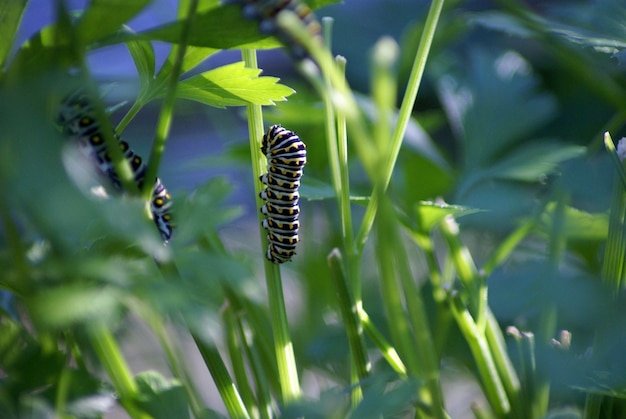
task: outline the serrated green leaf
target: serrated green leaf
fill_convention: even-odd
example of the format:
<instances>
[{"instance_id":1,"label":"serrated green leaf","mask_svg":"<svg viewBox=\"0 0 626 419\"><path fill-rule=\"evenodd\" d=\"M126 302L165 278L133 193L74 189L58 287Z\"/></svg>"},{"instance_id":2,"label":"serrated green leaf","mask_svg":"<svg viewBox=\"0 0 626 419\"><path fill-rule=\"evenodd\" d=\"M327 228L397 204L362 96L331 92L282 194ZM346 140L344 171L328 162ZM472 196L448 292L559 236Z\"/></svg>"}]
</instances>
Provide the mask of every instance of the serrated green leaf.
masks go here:
<instances>
[{"instance_id":1,"label":"serrated green leaf","mask_svg":"<svg viewBox=\"0 0 626 419\"><path fill-rule=\"evenodd\" d=\"M99 40L117 31L124 24L144 9L153 0L92 0L80 19L77 29L78 39L86 45Z\"/></svg>"},{"instance_id":2,"label":"serrated green leaf","mask_svg":"<svg viewBox=\"0 0 626 419\"><path fill-rule=\"evenodd\" d=\"M4 68L4 63L11 51L16 34L21 21L22 16L28 0L0 0L0 68Z\"/></svg>"},{"instance_id":3,"label":"serrated green leaf","mask_svg":"<svg viewBox=\"0 0 626 419\"><path fill-rule=\"evenodd\" d=\"M260 70L246 68L243 62L238 62L220 67L192 77L179 83L177 90L177 97L200 102L212 106L222 108L228 106L243 106L248 104L273 105L275 101L285 101L286 97L294 93L292 89L276 82L280 79L272 77L259 77Z\"/></svg>"}]
</instances>

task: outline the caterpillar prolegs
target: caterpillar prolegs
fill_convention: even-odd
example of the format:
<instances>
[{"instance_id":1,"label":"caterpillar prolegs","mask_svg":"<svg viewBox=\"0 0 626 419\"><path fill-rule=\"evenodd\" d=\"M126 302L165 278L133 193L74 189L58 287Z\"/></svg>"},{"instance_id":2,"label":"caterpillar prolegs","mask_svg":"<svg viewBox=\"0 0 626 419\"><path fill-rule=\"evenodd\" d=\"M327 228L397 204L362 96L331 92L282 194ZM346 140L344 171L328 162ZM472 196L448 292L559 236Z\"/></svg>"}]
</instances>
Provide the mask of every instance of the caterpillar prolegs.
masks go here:
<instances>
[{"instance_id":1,"label":"caterpillar prolegs","mask_svg":"<svg viewBox=\"0 0 626 419\"><path fill-rule=\"evenodd\" d=\"M298 231L300 226L299 219L299 189L303 168L306 163L306 146L295 133L284 128L279 125L272 125L263 137L261 149L267 159L267 173L261 176L260 181L267 186L260 194L261 198L267 202L259 209L266 217L262 225L268 232L269 243L266 256L271 262L279 264L289 261L295 254L296 245L299 241Z\"/></svg>"}]
</instances>

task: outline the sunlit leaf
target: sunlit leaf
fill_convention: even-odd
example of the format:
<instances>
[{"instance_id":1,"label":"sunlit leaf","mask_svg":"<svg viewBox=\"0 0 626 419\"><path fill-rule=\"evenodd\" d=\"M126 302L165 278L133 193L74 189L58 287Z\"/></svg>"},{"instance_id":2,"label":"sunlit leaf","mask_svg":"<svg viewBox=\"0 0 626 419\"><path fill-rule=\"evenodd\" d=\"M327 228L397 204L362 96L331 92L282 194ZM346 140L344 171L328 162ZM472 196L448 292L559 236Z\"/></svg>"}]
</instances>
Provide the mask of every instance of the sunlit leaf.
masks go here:
<instances>
[{"instance_id":1,"label":"sunlit leaf","mask_svg":"<svg viewBox=\"0 0 626 419\"><path fill-rule=\"evenodd\" d=\"M272 77L259 77L260 70L246 68L243 62L238 62L214 69L182 81L177 88L177 97L197 101L214 107L241 106L248 104L273 105L275 101L285 101L286 97L294 93L293 89L278 83L279 79Z\"/></svg>"}]
</instances>

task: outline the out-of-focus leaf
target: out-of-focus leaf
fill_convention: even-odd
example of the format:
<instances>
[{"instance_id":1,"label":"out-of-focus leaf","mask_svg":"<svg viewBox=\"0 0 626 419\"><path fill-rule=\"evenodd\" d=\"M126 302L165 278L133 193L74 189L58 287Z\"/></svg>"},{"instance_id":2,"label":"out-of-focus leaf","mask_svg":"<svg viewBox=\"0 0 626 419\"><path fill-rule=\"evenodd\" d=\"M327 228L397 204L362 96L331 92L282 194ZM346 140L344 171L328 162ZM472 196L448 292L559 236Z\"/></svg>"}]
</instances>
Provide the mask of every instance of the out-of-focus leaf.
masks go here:
<instances>
[{"instance_id":1,"label":"out-of-focus leaf","mask_svg":"<svg viewBox=\"0 0 626 419\"><path fill-rule=\"evenodd\" d=\"M416 403L415 396L418 383L414 381L398 381L392 384L384 379L384 375L380 375L375 378L371 379L372 383L368 383L362 402L351 413L351 417L357 418L361 417L392 417L400 414L408 408Z\"/></svg>"},{"instance_id":2,"label":"out-of-focus leaf","mask_svg":"<svg viewBox=\"0 0 626 419\"><path fill-rule=\"evenodd\" d=\"M78 40L86 45L99 40L108 35L117 31L122 25L126 23L144 9L153 0L92 0L87 8L82 15L78 24L77 31Z\"/></svg>"},{"instance_id":3,"label":"out-of-focus leaf","mask_svg":"<svg viewBox=\"0 0 626 419\"><path fill-rule=\"evenodd\" d=\"M329 199L334 198L335 194L332 185L323 182L319 180L304 176L301 186L299 190L300 196L310 201Z\"/></svg>"},{"instance_id":4,"label":"out-of-focus leaf","mask_svg":"<svg viewBox=\"0 0 626 419\"><path fill-rule=\"evenodd\" d=\"M252 48L263 49L280 47L280 43L272 37L260 33L256 23L243 19L239 5L228 5L211 9L205 12L197 14L193 22L188 44L193 46L208 47L220 49L241 48ZM149 39L175 43L180 41L182 28L187 25L187 21L177 21L143 32L138 35ZM118 42L123 39L123 35L109 39L109 42Z\"/></svg>"},{"instance_id":5,"label":"out-of-focus leaf","mask_svg":"<svg viewBox=\"0 0 626 419\"><path fill-rule=\"evenodd\" d=\"M247 104L273 105L275 101L285 101L286 97L294 93L293 89L278 83L278 79L273 77L259 77L260 70L246 68L243 62L238 62L214 69L182 81L177 88L177 97L197 101L212 106L222 108L228 106L243 106Z\"/></svg>"},{"instance_id":6,"label":"out-of-focus leaf","mask_svg":"<svg viewBox=\"0 0 626 419\"><path fill-rule=\"evenodd\" d=\"M168 380L155 371L149 371L138 374L135 378L139 388L139 405L154 418L159 419L181 418L182 419L189 418L189 409L184 388L178 380Z\"/></svg>"},{"instance_id":7,"label":"out-of-focus leaf","mask_svg":"<svg viewBox=\"0 0 626 419\"><path fill-rule=\"evenodd\" d=\"M585 147L552 142L548 143L524 145L517 150L512 152L490 167L470 174L463 179L459 188L459 195L463 196L465 192L478 182L490 179L502 179L529 182L539 181L555 170L557 166L567 160L583 155L586 149Z\"/></svg>"},{"instance_id":8,"label":"out-of-focus leaf","mask_svg":"<svg viewBox=\"0 0 626 419\"><path fill-rule=\"evenodd\" d=\"M588 4L575 5L570 2L562 6L557 5L546 9L541 16L524 11L524 16L536 27L560 36L574 43L593 48L599 51L614 53L619 49L626 49L626 33L623 27L623 23L626 19L626 4L620 0L599 0L594 2L592 6ZM490 29L497 30L512 35L523 37L531 37L535 35L523 22L508 14L494 11L472 15L471 21Z\"/></svg>"},{"instance_id":9,"label":"out-of-focus leaf","mask_svg":"<svg viewBox=\"0 0 626 419\"><path fill-rule=\"evenodd\" d=\"M421 232L427 232L438 225L445 217L450 216L457 218L464 215L474 214L481 211L480 209L476 209L455 205L449 205L445 203L439 203L424 201L415 205L415 213L418 220L419 228Z\"/></svg>"},{"instance_id":10,"label":"out-of-focus leaf","mask_svg":"<svg viewBox=\"0 0 626 419\"><path fill-rule=\"evenodd\" d=\"M4 68L4 63L12 48L14 39L21 21L22 16L28 0L0 0L0 68Z\"/></svg>"},{"instance_id":11,"label":"out-of-focus leaf","mask_svg":"<svg viewBox=\"0 0 626 419\"><path fill-rule=\"evenodd\" d=\"M503 12L493 11L488 11L468 16L470 21L471 22L480 25L488 29L495 30L511 35L523 38L529 38L534 36L534 33L523 25L519 20L509 14Z\"/></svg>"},{"instance_id":12,"label":"out-of-focus leaf","mask_svg":"<svg viewBox=\"0 0 626 419\"><path fill-rule=\"evenodd\" d=\"M184 201L176 201L176 217L177 221L176 240L171 241L173 246L182 245L188 241L211 234L222 224L235 219L241 212L241 208L226 208L224 203L225 199L232 189L230 185L224 178L217 178L201 186L189 194Z\"/></svg>"},{"instance_id":13,"label":"out-of-focus leaf","mask_svg":"<svg viewBox=\"0 0 626 419\"><path fill-rule=\"evenodd\" d=\"M564 225L562 230L567 240L580 241L592 241L605 240L608 232L608 215L604 213L597 214L593 214L568 206L565 210L565 216ZM549 231L554 215L555 203L551 203L547 208L541 219L545 230Z\"/></svg>"},{"instance_id":14,"label":"out-of-focus leaf","mask_svg":"<svg viewBox=\"0 0 626 419\"><path fill-rule=\"evenodd\" d=\"M116 314L122 299L116 289L93 285L67 285L62 287L48 289L37 294L26 300L26 304L32 316L34 322L43 328L59 329L75 324L87 322L97 319L107 319Z\"/></svg>"},{"instance_id":15,"label":"out-of-focus leaf","mask_svg":"<svg viewBox=\"0 0 626 419\"><path fill-rule=\"evenodd\" d=\"M14 364L16 360L20 355L25 332L23 328L15 321L8 316L0 315L0 367L5 370L6 370L8 366Z\"/></svg>"},{"instance_id":16,"label":"out-of-focus leaf","mask_svg":"<svg viewBox=\"0 0 626 419\"><path fill-rule=\"evenodd\" d=\"M443 79L439 86L440 93L445 110L463 146L464 151L465 171L468 173L488 167L509 147L523 139L542 126L554 115L557 105L551 96L537 91L537 79L531 75L527 63L517 54L509 51L497 56L482 50L475 50L470 56L468 80L462 80L449 77Z\"/></svg>"},{"instance_id":17,"label":"out-of-focus leaf","mask_svg":"<svg viewBox=\"0 0 626 419\"><path fill-rule=\"evenodd\" d=\"M564 161L580 156L585 153L586 147L554 143L548 144L535 144L527 146L508 156L490 168L495 177L506 179L525 181L537 181L554 170L556 166Z\"/></svg>"},{"instance_id":18,"label":"out-of-focus leaf","mask_svg":"<svg viewBox=\"0 0 626 419\"><path fill-rule=\"evenodd\" d=\"M307 3L311 9L315 10L321 7L327 6L328 5L337 4L341 2L341 0L308 0L304 2Z\"/></svg>"}]
</instances>

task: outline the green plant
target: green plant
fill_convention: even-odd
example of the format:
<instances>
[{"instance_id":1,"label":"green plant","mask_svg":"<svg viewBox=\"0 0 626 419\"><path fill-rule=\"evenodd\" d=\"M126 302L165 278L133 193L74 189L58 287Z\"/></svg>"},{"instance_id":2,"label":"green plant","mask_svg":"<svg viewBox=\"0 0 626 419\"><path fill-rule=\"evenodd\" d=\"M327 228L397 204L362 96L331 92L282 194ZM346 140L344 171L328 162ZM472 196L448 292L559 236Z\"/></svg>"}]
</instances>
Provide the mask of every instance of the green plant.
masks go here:
<instances>
[{"instance_id":1,"label":"green plant","mask_svg":"<svg viewBox=\"0 0 626 419\"><path fill-rule=\"evenodd\" d=\"M409 27L400 46L386 36L371 47L369 95L358 94L348 83L352 63L329 53L342 29L323 19L323 44L289 10L275 18L281 31L311 55L293 63L306 83L296 91L271 76L262 76L256 51L281 46L241 16L240 6L211 0L180 0L175 21L136 33L126 24L149 7L149 1L94 0L82 12L68 11L62 1L55 2L55 21L11 53L27 1L0 0L4 24L0 26L0 209L2 224L0 239L0 292L13 302L0 309L0 411L9 416L102 417L116 403L132 418L219 417L221 411L232 417L448 417L456 406L446 378L456 369L466 371L482 394L471 408L476 417L537 418L569 414L573 417L617 417L625 411L620 344L623 340L624 173L607 130L618 131L624 115L625 86L612 64L570 42L620 49L625 43L611 25L593 27L596 32L582 32L583 24L538 15L513 2L502 2L501 11L466 13L458 2L432 1L420 22ZM105 200L94 199L82 177L86 165L52 124L60 99L78 84L97 92L86 59L93 50L125 44L138 73L139 91L115 128L123 134L151 104L160 104L146 177L154 179L160 171L177 105L246 108L250 153L233 148L202 162L204 166L248 168L257 198L266 161L259 147L266 119L293 128L307 144L308 162L303 179L302 241L293 262L277 266L264 258L267 241L258 213L259 246L234 250L232 241L243 243L229 227L242 211L226 201L235 183L220 176L188 192L174 192L176 227L172 241L164 247L145 210L151 183L138 190L112 135L106 140L126 195ZM540 74L524 53L500 46L491 52L466 41L468 16L478 26L519 36L552 53L551 67ZM146 326L169 372L139 371L123 343L139 332L136 323ZM208 407L203 398L207 384L193 375L188 353L200 355L224 405ZM198 66L224 49L241 49L242 61L204 71ZM623 5L604 0L595 15L599 22L613 22L626 13ZM578 116L574 92L599 98ZM155 42L172 46L163 64L157 68ZM97 103L99 123L108 126L110 116L102 103ZM592 174L599 166L604 169L594 185L579 173ZM451 147L436 146L434 138L457 141ZM438 104L426 112L424 107L434 91ZM308 2L315 9L335 2L320 0ZM287 100L274 113L266 108ZM562 72L551 80L550 68Z\"/></svg>"}]
</instances>

